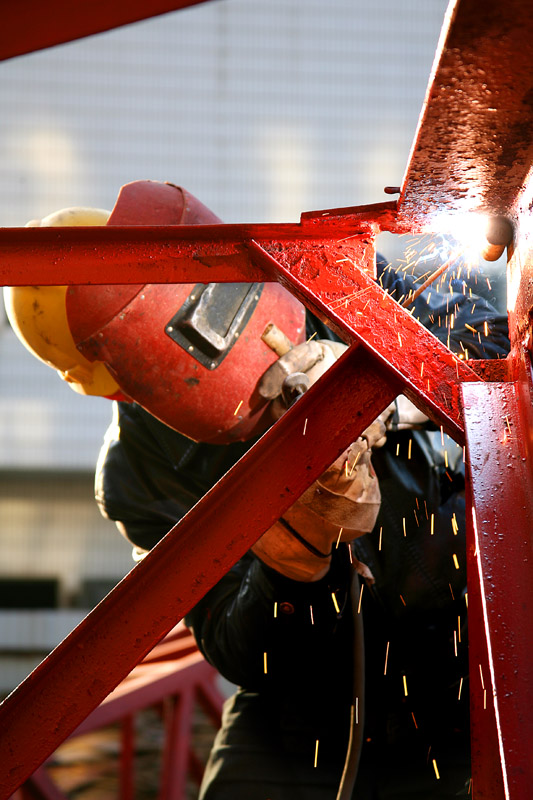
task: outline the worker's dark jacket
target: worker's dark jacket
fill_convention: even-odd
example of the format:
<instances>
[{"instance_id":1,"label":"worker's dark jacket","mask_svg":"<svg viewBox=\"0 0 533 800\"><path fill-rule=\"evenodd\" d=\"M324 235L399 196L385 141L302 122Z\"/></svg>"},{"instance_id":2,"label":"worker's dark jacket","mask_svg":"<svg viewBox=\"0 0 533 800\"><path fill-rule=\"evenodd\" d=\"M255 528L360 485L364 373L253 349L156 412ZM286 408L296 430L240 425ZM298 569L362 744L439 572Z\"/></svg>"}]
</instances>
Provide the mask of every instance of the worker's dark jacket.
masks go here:
<instances>
[{"instance_id":1,"label":"worker's dark jacket","mask_svg":"<svg viewBox=\"0 0 533 800\"><path fill-rule=\"evenodd\" d=\"M361 734L366 703L364 741L355 798L390 798L389 787L395 787L397 798L455 797L469 775L468 699L465 590L464 473L462 450L437 430L390 430L385 446L373 452L373 463L381 485L382 504L375 530L349 546L339 546L327 577L313 584L292 581L265 566L250 552L186 616L203 653L239 690L226 704L224 722L209 762L202 796L207 800L334 800L344 761L352 713L356 735ZM95 493L103 514L117 521L123 533L140 549L150 549L251 444L220 446L193 443L163 425L134 404L120 403L100 458ZM449 346L457 352L467 347L470 358L505 357L508 348L506 320L481 298L464 291L445 296L426 292L416 301L414 313L446 343L448 314L458 304ZM397 298L406 293L413 283L382 267L380 280ZM360 584L351 562L369 565L376 584ZM321 337L332 336L318 321L311 322ZM366 687L363 691L363 659L366 663ZM365 649L359 623L364 617Z\"/></svg>"}]
</instances>

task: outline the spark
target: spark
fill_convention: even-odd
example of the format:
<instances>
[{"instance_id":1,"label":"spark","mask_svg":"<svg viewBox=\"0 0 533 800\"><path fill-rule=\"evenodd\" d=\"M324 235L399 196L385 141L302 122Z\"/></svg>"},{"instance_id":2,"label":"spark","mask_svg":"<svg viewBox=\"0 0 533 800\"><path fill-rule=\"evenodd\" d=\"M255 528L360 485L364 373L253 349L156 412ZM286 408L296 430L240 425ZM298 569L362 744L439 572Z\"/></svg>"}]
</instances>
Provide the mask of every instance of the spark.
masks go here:
<instances>
[{"instance_id":1,"label":"spark","mask_svg":"<svg viewBox=\"0 0 533 800\"><path fill-rule=\"evenodd\" d=\"M465 595L465 603L467 610L468 608L468 592L466 592Z\"/></svg>"},{"instance_id":2,"label":"spark","mask_svg":"<svg viewBox=\"0 0 533 800\"><path fill-rule=\"evenodd\" d=\"M314 624L313 608L311 604L310 606L310 610L311 624L315 625Z\"/></svg>"},{"instance_id":3,"label":"spark","mask_svg":"<svg viewBox=\"0 0 533 800\"><path fill-rule=\"evenodd\" d=\"M406 606L406 602L402 595L403 594L400 594L400 598L403 605Z\"/></svg>"},{"instance_id":4,"label":"spark","mask_svg":"<svg viewBox=\"0 0 533 800\"><path fill-rule=\"evenodd\" d=\"M460 615L458 615L458 640L460 644L461 642L461 622Z\"/></svg>"},{"instance_id":5,"label":"spark","mask_svg":"<svg viewBox=\"0 0 533 800\"><path fill-rule=\"evenodd\" d=\"M477 334L478 332L476 329L467 323L465 323L465 328L466 328L472 332L472 333Z\"/></svg>"},{"instance_id":6,"label":"spark","mask_svg":"<svg viewBox=\"0 0 533 800\"><path fill-rule=\"evenodd\" d=\"M380 529L379 533L379 537L378 550L381 551L382 543L383 526L381 526Z\"/></svg>"},{"instance_id":7,"label":"spark","mask_svg":"<svg viewBox=\"0 0 533 800\"><path fill-rule=\"evenodd\" d=\"M404 516L402 519L403 528L403 532L404 538L406 535L406 521Z\"/></svg>"},{"instance_id":8,"label":"spark","mask_svg":"<svg viewBox=\"0 0 533 800\"><path fill-rule=\"evenodd\" d=\"M362 596L364 587L364 583L361 583L360 593L359 598L357 613L360 614L361 610Z\"/></svg>"},{"instance_id":9,"label":"spark","mask_svg":"<svg viewBox=\"0 0 533 800\"><path fill-rule=\"evenodd\" d=\"M398 338L400 347L403 347L402 339L400 334L398 331Z\"/></svg>"},{"instance_id":10,"label":"spark","mask_svg":"<svg viewBox=\"0 0 533 800\"><path fill-rule=\"evenodd\" d=\"M454 562L455 567L458 571L460 568L458 560L457 555L454 553L452 557Z\"/></svg>"},{"instance_id":11,"label":"spark","mask_svg":"<svg viewBox=\"0 0 533 800\"><path fill-rule=\"evenodd\" d=\"M437 760L433 759L432 762L435 773L437 780L441 779L440 778L440 777L436 761Z\"/></svg>"},{"instance_id":12,"label":"spark","mask_svg":"<svg viewBox=\"0 0 533 800\"><path fill-rule=\"evenodd\" d=\"M276 600L274 603L274 618L277 618L277 612L278 604Z\"/></svg>"},{"instance_id":13,"label":"spark","mask_svg":"<svg viewBox=\"0 0 533 800\"><path fill-rule=\"evenodd\" d=\"M490 281L488 277L486 277L487 286L491 292L492 288Z\"/></svg>"},{"instance_id":14,"label":"spark","mask_svg":"<svg viewBox=\"0 0 533 800\"><path fill-rule=\"evenodd\" d=\"M388 674L387 673L388 659L389 653L389 649L390 643L388 640L386 648L385 660L384 671L384 675Z\"/></svg>"},{"instance_id":15,"label":"spark","mask_svg":"<svg viewBox=\"0 0 533 800\"><path fill-rule=\"evenodd\" d=\"M359 724L359 706L358 697L356 697L355 700L355 723L358 724Z\"/></svg>"},{"instance_id":16,"label":"spark","mask_svg":"<svg viewBox=\"0 0 533 800\"><path fill-rule=\"evenodd\" d=\"M412 440L410 437L408 444L408 455L407 457L409 461L411 458Z\"/></svg>"},{"instance_id":17,"label":"spark","mask_svg":"<svg viewBox=\"0 0 533 800\"><path fill-rule=\"evenodd\" d=\"M430 527L430 535L434 535L434 513L431 514Z\"/></svg>"},{"instance_id":18,"label":"spark","mask_svg":"<svg viewBox=\"0 0 533 800\"><path fill-rule=\"evenodd\" d=\"M398 441L396 449L396 456L400 455L399 454L400 444Z\"/></svg>"},{"instance_id":19,"label":"spark","mask_svg":"<svg viewBox=\"0 0 533 800\"><path fill-rule=\"evenodd\" d=\"M317 331L316 331L307 339L307 343L308 343L314 339L317 335Z\"/></svg>"},{"instance_id":20,"label":"spark","mask_svg":"<svg viewBox=\"0 0 533 800\"><path fill-rule=\"evenodd\" d=\"M457 637L457 633L454 629L454 649L455 657L459 656L458 655Z\"/></svg>"},{"instance_id":21,"label":"spark","mask_svg":"<svg viewBox=\"0 0 533 800\"><path fill-rule=\"evenodd\" d=\"M457 535L459 530L458 525L455 514L455 512L454 512L451 518L451 522L454 535Z\"/></svg>"},{"instance_id":22,"label":"spark","mask_svg":"<svg viewBox=\"0 0 533 800\"><path fill-rule=\"evenodd\" d=\"M463 677L461 677L459 687L458 697L458 701L460 701L461 697L462 690L463 684Z\"/></svg>"},{"instance_id":23,"label":"spark","mask_svg":"<svg viewBox=\"0 0 533 800\"><path fill-rule=\"evenodd\" d=\"M418 729L418 727L414 713L415 712L411 712L412 717L414 725L415 725L415 729L419 730Z\"/></svg>"},{"instance_id":24,"label":"spark","mask_svg":"<svg viewBox=\"0 0 533 800\"><path fill-rule=\"evenodd\" d=\"M315 743L315 747L314 764L315 769L317 766L318 754L319 740L317 739Z\"/></svg>"},{"instance_id":25,"label":"spark","mask_svg":"<svg viewBox=\"0 0 533 800\"><path fill-rule=\"evenodd\" d=\"M420 375L420 379L421 377L422 379L424 370L425 362L422 362L421 366Z\"/></svg>"},{"instance_id":26,"label":"spark","mask_svg":"<svg viewBox=\"0 0 533 800\"><path fill-rule=\"evenodd\" d=\"M402 676L403 682L404 694L407 698L408 694L407 683L405 674L403 674Z\"/></svg>"},{"instance_id":27,"label":"spark","mask_svg":"<svg viewBox=\"0 0 533 800\"><path fill-rule=\"evenodd\" d=\"M267 674L267 654L265 651L263 654L263 658L264 674Z\"/></svg>"},{"instance_id":28,"label":"spark","mask_svg":"<svg viewBox=\"0 0 533 800\"><path fill-rule=\"evenodd\" d=\"M334 606L338 615L340 612L340 610L335 593L333 591L331 594Z\"/></svg>"},{"instance_id":29,"label":"spark","mask_svg":"<svg viewBox=\"0 0 533 800\"><path fill-rule=\"evenodd\" d=\"M452 583L449 583L449 587L451 594L453 602L455 599L453 591L451 584Z\"/></svg>"},{"instance_id":30,"label":"spark","mask_svg":"<svg viewBox=\"0 0 533 800\"><path fill-rule=\"evenodd\" d=\"M337 550L340 542L341 536L343 532L343 527L341 527L339 531L338 537L336 543L336 548Z\"/></svg>"},{"instance_id":31,"label":"spark","mask_svg":"<svg viewBox=\"0 0 533 800\"><path fill-rule=\"evenodd\" d=\"M448 466L448 455L447 450L444 450L444 455L445 467L447 470Z\"/></svg>"},{"instance_id":32,"label":"spark","mask_svg":"<svg viewBox=\"0 0 533 800\"><path fill-rule=\"evenodd\" d=\"M306 434L306 431L308 418L306 418L305 421L303 431L303 436L307 435Z\"/></svg>"},{"instance_id":33,"label":"spark","mask_svg":"<svg viewBox=\"0 0 533 800\"><path fill-rule=\"evenodd\" d=\"M485 319L484 324L484 335L487 336L489 335L489 332L488 323Z\"/></svg>"},{"instance_id":34,"label":"spark","mask_svg":"<svg viewBox=\"0 0 533 800\"><path fill-rule=\"evenodd\" d=\"M234 412L234 416L236 416L243 403L243 400L241 400L238 405Z\"/></svg>"}]
</instances>

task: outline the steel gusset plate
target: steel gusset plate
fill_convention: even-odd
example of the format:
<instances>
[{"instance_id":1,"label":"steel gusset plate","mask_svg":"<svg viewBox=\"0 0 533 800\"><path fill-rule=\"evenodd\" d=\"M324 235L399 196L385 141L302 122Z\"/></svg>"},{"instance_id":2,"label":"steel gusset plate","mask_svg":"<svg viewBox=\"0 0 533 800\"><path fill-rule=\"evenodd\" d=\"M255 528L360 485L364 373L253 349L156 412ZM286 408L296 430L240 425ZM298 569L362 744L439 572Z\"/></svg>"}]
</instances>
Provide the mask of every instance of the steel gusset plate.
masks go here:
<instances>
[{"instance_id":1,"label":"steel gusset plate","mask_svg":"<svg viewBox=\"0 0 533 800\"><path fill-rule=\"evenodd\" d=\"M492 214L516 215L517 198L527 180L533 158L533 3L527 0L461 0L450 5L435 60L434 72L431 77L399 200L399 219L415 228L433 230L435 215L477 211Z\"/></svg>"}]
</instances>

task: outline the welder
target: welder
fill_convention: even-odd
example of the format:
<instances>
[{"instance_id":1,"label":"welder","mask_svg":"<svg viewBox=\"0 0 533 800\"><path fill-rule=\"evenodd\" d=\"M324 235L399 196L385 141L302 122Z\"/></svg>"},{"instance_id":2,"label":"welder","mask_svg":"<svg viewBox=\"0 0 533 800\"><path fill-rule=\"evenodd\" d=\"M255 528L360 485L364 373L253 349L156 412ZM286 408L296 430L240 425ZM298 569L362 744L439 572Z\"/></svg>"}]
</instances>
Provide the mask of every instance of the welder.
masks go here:
<instances>
[{"instance_id":1,"label":"welder","mask_svg":"<svg viewBox=\"0 0 533 800\"><path fill-rule=\"evenodd\" d=\"M450 798L469 791L470 762L467 678L464 467L461 450L452 441L442 444L439 431L404 398L400 398L325 472L186 617L204 656L239 688L226 704L223 721L207 766L200 795L203 800L297 800ZM301 392L333 362L343 347L322 323L307 313L304 331L299 307L290 305L280 329L292 324L288 337L295 347L279 358L262 341L269 358L254 377L242 420L218 421L216 431L202 406L197 420L187 405L184 421L169 417L168 397L156 397L160 386L122 372L134 363L109 328L129 306L133 295L114 295L96 324L80 317L76 291L67 318L74 341L90 363L103 363L116 382L104 393L118 399L97 467L96 497L103 514L114 520L141 559L253 442L256 435L294 400L291 388ZM460 292L444 296L433 290L416 298L414 313L456 352L467 347L471 358L505 357L508 347L506 320L481 297ZM163 357L182 361L180 376L196 388L207 370L215 378L218 366L202 365L189 348L205 347L208 334L177 343ZM415 283L378 259L378 278L394 296L405 296ZM170 322L165 304L152 303L144 321L148 361L154 354L149 328L167 329ZM114 218L147 225L153 214L132 202L129 213ZM190 287L175 318L178 326L195 300L195 287ZM183 194L199 221L213 222L212 214ZM457 310L452 331L443 324L448 303ZM135 298L147 300L148 289L136 286ZM99 331L110 342L107 351L97 344ZM185 329L190 337L195 315L190 313ZM138 322L139 312L132 310L129 320ZM177 221L185 222L182 205ZM305 341L315 333L319 341Z\"/></svg>"}]
</instances>

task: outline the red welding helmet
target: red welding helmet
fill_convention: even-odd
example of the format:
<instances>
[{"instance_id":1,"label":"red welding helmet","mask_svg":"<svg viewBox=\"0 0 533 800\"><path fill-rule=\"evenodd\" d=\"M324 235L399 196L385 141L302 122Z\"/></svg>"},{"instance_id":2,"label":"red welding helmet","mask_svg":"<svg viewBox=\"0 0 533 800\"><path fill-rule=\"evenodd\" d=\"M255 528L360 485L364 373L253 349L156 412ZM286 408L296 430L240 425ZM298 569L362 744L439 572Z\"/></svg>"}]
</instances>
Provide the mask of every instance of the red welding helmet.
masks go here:
<instances>
[{"instance_id":1,"label":"red welding helmet","mask_svg":"<svg viewBox=\"0 0 533 800\"><path fill-rule=\"evenodd\" d=\"M125 396L138 403L163 422L194 440L222 444L250 438L263 432L271 422L266 402L257 392L258 379L278 356L260 337L271 322L296 345L305 339L305 308L278 283L207 284L86 285L68 287L66 302L69 327L79 351L90 361L102 361L114 377ZM139 181L123 186L107 225L167 225L220 223L219 219L188 192L171 184L149 181Z\"/></svg>"}]
</instances>

